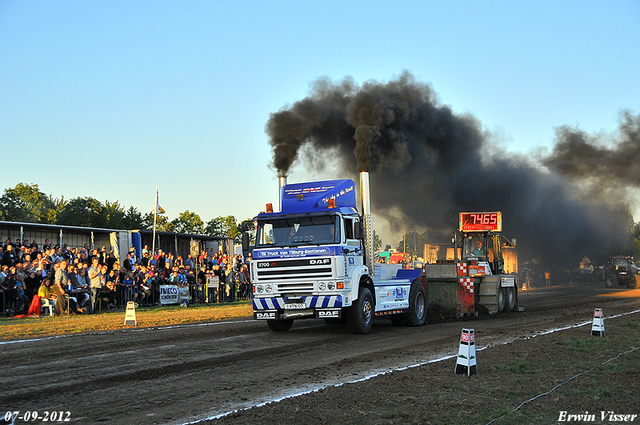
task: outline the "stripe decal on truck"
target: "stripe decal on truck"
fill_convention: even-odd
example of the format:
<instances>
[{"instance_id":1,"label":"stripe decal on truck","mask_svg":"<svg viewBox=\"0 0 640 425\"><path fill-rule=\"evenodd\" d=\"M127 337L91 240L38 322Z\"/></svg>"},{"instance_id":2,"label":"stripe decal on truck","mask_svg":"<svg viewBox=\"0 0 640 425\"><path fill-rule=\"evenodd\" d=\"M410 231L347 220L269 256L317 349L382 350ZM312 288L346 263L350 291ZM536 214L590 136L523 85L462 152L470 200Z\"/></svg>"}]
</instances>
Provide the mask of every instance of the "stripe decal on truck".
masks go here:
<instances>
[{"instance_id":1,"label":"stripe decal on truck","mask_svg":"<svg viewBox=\"0 0 640 425\"><path fill-rule=\"evenodd\" d=\"M342 308L342 295L334 295L332 296L317 296L294 298L294 300L300 300L300 302L304 302L308 308ZM286 302L290 298L276 297L271 298L253 298L253 310L266 310L283 309Z\"/></svg>"}]
</instances>

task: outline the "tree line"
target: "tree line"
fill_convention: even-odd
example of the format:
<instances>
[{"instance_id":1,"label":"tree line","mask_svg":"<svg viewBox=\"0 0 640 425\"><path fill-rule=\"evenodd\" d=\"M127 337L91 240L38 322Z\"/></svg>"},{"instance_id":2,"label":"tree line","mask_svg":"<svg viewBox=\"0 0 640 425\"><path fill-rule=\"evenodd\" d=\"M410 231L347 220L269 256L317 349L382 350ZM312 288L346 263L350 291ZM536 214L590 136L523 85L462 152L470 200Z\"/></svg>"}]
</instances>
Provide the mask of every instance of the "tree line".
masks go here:
<instances>
[{"instance_id":1,"label":"tree line","mask_svg":"<svg viewBox=\"0 0 640 425\"><path fill-rule=\"evenodd\" d=\"M43 193L36 184L18 183L15 187L6 189L0 199L0 221L69 225L73 226L131 230L136 229L153 229L155 215L151 212L142 213L132 206L126 208L117 201L113 202L105 201L104 203L92 197L77 197L66 201L63 196L59 199ZM233 215L215 217L205 223L197 213L186 210L171 221L162 211L156 215L156 230L161 231L228 237L240 243L241 237L241 222L237 222Z\"/></svg>"}]
</instances>

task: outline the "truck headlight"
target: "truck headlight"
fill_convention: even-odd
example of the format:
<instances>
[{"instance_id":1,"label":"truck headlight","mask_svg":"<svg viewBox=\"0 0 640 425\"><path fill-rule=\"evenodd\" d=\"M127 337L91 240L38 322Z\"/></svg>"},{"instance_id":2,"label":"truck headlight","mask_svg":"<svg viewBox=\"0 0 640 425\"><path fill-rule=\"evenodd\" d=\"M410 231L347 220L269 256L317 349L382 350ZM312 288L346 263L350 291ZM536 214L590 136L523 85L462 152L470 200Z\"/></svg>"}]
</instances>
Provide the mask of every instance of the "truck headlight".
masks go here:
<instances>
[{"instance_id":1,"label":"truck headlight","mask_svg":"<svg viewBox=\"0 0 640 425\"><path fill-rule=\"evenodd\" d=\"M326 288L326 283L324 282L319 282L318 284L318 288L320 291L324 291Z\"/></svg>"},{"instance_id":2,"label":"truck headlight","mask_svg":"<svg viewBox=\"0 0 640 425\"><path fill-rule=\"evenodd\" d=\"M332 291L336 289L336 286L334 282L329 282L328 285L328 289Z\"/></svg>"},{"instance_id":3,"label":"truck headlight","mask_svg":"<svg viewBox=\"0 0 640 425\"><path fill-rule=\"evenodd\" d=\"M267 284L269 285L265 285L265 290L267 293L271 293L273 290L273 288L271 284Z\"/></svg>"},{"instance_id":4,"label":"truck headlight","mask_svg":"<svg viewBox=\"0 0 640 425\"><path fill-rule=\"evenodd\" d=\"M264 292L264 288L263 285L256 285L256 292L260 294L261 294Z\"/></svg>"}]
</instances>

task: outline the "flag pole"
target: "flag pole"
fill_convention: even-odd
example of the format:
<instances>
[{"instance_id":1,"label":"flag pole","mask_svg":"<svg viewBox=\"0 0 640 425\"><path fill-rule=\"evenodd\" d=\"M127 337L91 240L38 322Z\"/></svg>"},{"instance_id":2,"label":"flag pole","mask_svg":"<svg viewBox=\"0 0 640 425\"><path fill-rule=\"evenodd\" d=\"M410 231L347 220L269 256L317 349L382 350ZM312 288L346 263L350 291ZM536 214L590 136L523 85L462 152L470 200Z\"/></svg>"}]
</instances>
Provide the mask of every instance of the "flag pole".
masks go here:
<instances>
[{"instance_id":1,"label":"flag pole","mask_svg":"<svg viewBox=\"0 0 640 425\"><path fill-rule=\"evenodd\" d=\"M153 228L153 232L152 251L152 258L155 258L155 245L156 227L158 208L158 187L156 184L156 189L155 200L153 210L154 219Z\"/></svg>"}]
</instances>

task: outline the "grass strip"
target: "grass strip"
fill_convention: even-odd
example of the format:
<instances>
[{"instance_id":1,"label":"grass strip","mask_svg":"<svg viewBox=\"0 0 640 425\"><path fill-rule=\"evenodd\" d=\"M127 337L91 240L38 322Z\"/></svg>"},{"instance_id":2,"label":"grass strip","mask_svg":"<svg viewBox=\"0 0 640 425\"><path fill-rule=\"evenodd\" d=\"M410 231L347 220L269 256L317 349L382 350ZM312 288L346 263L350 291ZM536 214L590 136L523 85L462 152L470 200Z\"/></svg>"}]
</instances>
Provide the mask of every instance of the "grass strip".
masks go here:
<instances>
[{"instance_id":1,"label":"grass strip","mask_svg":"<svg viewBox=\"0 0 640 425\"><path fill-rule=\"evenodd\" d=\"M207 305L209 304L191 305L185 309L179 306L149 307L140 307L136 309L136 326L124 325L125 309L108 310L96 315L90 315L86 314L55 317L0 318L0 340L3 341L89 332L130 328L135 327L150 327L233 319L250 317L252 313L252 307L250 302L242 302Z\"/></svg>"}]
</instances>

